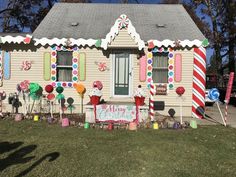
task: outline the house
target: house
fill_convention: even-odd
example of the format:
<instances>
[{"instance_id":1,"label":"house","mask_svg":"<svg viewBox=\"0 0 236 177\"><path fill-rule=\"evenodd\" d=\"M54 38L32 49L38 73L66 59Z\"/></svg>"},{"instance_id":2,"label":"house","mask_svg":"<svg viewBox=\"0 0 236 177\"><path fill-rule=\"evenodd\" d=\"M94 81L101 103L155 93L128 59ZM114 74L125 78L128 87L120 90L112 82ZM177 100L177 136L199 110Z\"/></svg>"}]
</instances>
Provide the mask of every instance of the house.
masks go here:
<instances>
[{"instance_id":1,"label":"house","mask_svg":"<svg viewBox=\"0 0 236 177\"><path fill-rule=\"evenodd\" d=\"M180 108L179 107L181 101L183 105L183 116L202 117L201 112L204 108L205 86L206 58L205 48L208 42L195 24L182 5L128 4L90 4L56 3L34 32L30 34L0 34L0 44L1 48L0 59L0 89L8 94L16 91L16 86L20 81L27 80L44 86L51 83L54 87L61 86L65 88L63 94L67 97L73 97L75 101L75 112L79 112L81 104L80 98L73 85L77 83L83 84L87 91L84 96L83 104L87 104L89 100L88 92L92 87L93 81L101 81L103 85L103 97L104 101L134 103L133 92L140 85L146 89L147 96L145 100L146 105L151 105L150 113L154 113L153 107L160 106L164 109L158 111L162 114L167 115L170 108L174 109L178 117ZM176 94L176 88L183 86L186 92L181 97ZM8 109L7 101L4 101L5 105L4 112Z\"/></svg>"}]
</instances>

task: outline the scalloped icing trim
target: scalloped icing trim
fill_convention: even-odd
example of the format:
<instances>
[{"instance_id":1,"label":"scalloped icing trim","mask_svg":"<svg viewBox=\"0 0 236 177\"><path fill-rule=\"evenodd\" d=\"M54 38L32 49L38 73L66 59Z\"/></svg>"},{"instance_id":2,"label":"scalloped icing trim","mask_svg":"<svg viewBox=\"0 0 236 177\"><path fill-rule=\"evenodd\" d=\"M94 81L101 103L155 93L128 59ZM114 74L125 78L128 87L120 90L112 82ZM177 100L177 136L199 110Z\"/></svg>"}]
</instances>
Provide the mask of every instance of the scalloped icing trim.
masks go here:
<instances>
[{"instance_id":1,"label":"scalloped icing trim","mask_svg":"<svg viewBox=\"0 0 236 177\"><path fill-rule=\"evenodd\" d=\"M27 34L25 37L21 36L9 36L11 35L4 36L0 36L1 40L1 43L4 43L2 44L7 43L15 43L19 44L23 42L26 44L29 44L25 41L27 37L29 40L33 37L32 36Z\"/></svg>"},{"instance_id":2,"label":"scalloped icing trim","mask_svg":"<svg viewBox=\"0 0 236 177\"><path fill-rule=\"evenodd\" d=\"M70 39L64 38L60 39L56 38L50 39L46 38L42 38L40 39L34 38L35 44L36 46L40 44L44 46L48 44L48 45L52 46L53 45L57 45L57 46L61 45L65 45L68 40L72 43L69 45L74 46L72 45L83 46L88 45L90 47L94 45L95 45L95 44L97 40L91 39L86 39L88 40L80 38L79 39L69 38Z\"/></svg>"},{"instance_id":3,"label":"scalloped icing trim","mask_svg":"<svg viewBox=\"0 0 236 177\"><path fill-rule=\"evenodd\" d=\"M151 42L153 42L154 46L161 47L175 47L175 42L177 41L173 41L171 40L167 39L162 41L156 40L149 40L148 43ZM202 41L196 39L192 41L185 39L187 40L180 41L182 40L177 40L181 43L179 43L181 47L191 47L195 46L198 47L202 46Z\"/></svg>"}]
</instances>

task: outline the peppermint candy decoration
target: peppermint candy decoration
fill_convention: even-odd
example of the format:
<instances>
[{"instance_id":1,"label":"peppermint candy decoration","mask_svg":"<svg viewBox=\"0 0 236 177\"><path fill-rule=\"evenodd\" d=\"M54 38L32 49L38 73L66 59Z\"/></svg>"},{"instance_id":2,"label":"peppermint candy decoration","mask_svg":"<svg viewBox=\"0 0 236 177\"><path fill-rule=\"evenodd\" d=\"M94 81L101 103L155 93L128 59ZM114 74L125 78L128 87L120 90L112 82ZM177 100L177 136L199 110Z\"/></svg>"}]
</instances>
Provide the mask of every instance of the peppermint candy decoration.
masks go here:
<instances>
[{"instance_id":1,"label":"peppermint candy decoration","mask_svg":"<svg viewBox=\"0 0 236 177\"><path fill-rule=\"evenodd\" d=\"M106 63L100 62L99 64L98 62L98 67L99 71L105 71L107 68Z\"/></svg>"},{"instance_id":2,"label":"peppermint candy decoration","mask_svg":"<svg viewBox=\"0 0 236 177\"><path fill-rule=\"evenodd\" d=\"M119 26L118 25L119 29L126 28L127 28L129 24L129 20L127 16L126 15L122 15L118 18L117 22L118 20Z\"/></svg>"},{"instance_id":3,"label":"peppermint candy decoration","mask_svg":"<svg viewBox=\"0 0 236 177\"><path fill-rule=\"evenodd\" d=\"M27 61L23 61L21 66L21 70L23 70L27 71L31 68L32 64L32 62L30 61L25 60Z\"/></svg>"},{"instance_id":4,"label":"peppermint candy decoration","mask_svg":"<svg viewBox=\"0 0 236 177\"><path fill-rule=\"evenodd\" d=\"M220 94L218 89L217 88L213 88L209 90L208 94L208 98L213 101L217 101L219 98Z\"/></svg>"}]
</instances>

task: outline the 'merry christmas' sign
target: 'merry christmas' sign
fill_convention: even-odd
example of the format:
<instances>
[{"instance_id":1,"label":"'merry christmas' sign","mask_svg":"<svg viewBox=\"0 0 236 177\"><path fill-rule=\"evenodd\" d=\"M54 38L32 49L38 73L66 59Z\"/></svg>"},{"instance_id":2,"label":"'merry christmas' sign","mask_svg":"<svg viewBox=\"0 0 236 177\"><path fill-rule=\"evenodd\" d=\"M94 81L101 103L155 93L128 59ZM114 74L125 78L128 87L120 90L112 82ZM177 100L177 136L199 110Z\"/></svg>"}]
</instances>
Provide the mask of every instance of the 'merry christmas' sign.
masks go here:
<instances>
[{"instance_id":1,"label":"'merry christmas' sign","mask_svg":"<svg viewBox=\"0 0 236 177\"><path fill-rule=\"evenodd\" d=\"M111 105L104 104L100 105L96 105L95 113L96 119L96 121L101 122L131 122L137 119L137 117L136 106L132 105Z\"/></svg>"}]
</instances>

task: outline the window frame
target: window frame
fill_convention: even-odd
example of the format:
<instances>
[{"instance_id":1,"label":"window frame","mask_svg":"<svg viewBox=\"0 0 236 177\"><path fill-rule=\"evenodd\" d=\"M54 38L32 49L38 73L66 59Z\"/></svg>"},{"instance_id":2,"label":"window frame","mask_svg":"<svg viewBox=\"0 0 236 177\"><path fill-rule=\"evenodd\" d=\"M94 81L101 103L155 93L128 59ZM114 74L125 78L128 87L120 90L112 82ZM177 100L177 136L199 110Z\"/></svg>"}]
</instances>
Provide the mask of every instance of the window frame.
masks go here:
<instances>
[{"instance_id":1,"label":"window frame","mask_svg":"<svg viewBox=\"0 0 236 177\"><path fill-rule=\"evenodd\" d=\"M167 86L167 92L168 94L169 90L173 90L174 88L174 50L171 48L163 48L165 47L158 48L156 47L151 50L147 52L147 87L150 88L152 83L154 85L160 85L158 86L165 85ZM156 52L160 53L164 52L167 53L168 57L168 82L166 83L154 83L152 77L153 73L153 67L152 69L153 63L153 54L154 56Z\"/></svg>"},{"instance_id":2,"label":"window frame","mask_svg":"<svg viewBox=\"0 0 236 177\"><path fill-rule=\"evenodd\" d=\"M51 85L55 87L61 86L64 87L73 87L74 84L78 82L78 66L79 56L78 47L69 48L71 47L69 47L67 48L63 46L54 46L52 47L51 48L51 81L52 81ZM72 64L71 66L65 65L58 65L57 62L57 55L59 51L72 52L72 56L71 61L72 59ZM60 68L64 68L69 67L67 68L72 68L72 76L71 81L58 81L57 78L57 70L58 66Z\"/></svg>"}]
</instances>

